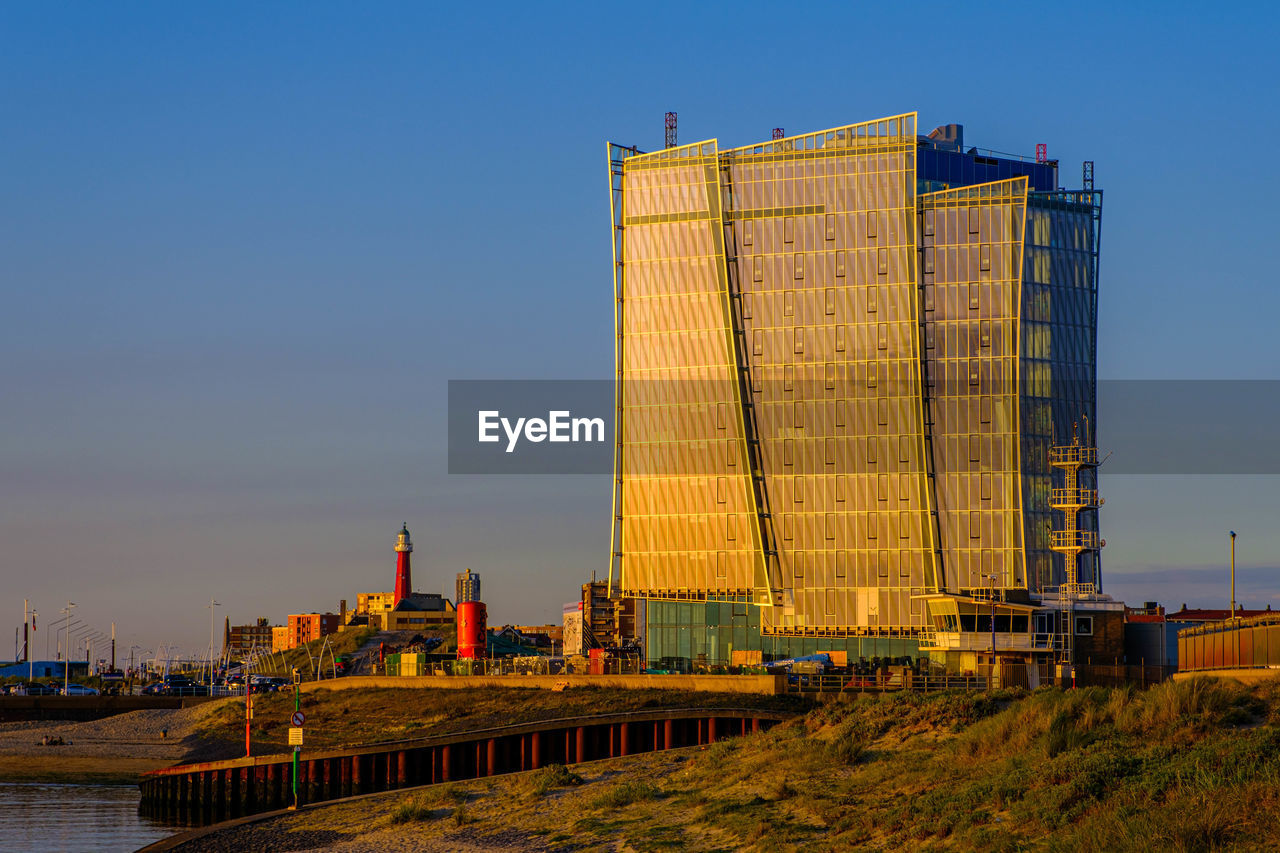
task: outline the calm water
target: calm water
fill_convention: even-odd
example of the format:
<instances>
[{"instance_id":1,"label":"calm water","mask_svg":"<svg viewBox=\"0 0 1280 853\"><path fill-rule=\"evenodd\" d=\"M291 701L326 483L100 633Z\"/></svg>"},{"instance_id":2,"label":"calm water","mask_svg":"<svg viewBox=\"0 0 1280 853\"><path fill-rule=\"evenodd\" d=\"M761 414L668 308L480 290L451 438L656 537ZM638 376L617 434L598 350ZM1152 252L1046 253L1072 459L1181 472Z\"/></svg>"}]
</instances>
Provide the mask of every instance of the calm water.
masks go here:
<instances>
[{"instance_id":1,"label":"calm water","mask_svg":"<svg viewBox=\"0 0 1280 853\"><path fill-rule=\"evenodd\" d=\"M93 851L132 851L172 834L178 830L141 817L138 813L139 791L136 786L122 786L0 782L0 851L89 853Z\"/></svg>"}]
</instances>

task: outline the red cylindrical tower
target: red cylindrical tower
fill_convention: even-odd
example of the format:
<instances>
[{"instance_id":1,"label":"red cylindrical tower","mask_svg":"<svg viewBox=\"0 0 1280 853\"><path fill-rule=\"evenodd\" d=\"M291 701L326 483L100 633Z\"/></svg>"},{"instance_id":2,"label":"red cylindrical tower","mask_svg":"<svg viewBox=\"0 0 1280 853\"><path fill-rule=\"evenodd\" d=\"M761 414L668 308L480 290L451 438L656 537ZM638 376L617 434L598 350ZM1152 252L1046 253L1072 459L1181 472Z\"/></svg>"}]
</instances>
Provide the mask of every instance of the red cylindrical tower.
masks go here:
<instances>
[{"instance_id":1,"label":"red cylindrical tower","mask_svg":"<svg viewBox=\"0 0 1280 853\"><path fill-rule=\"evenodd\" d=\"M397 565L394 597L397 604L412 594L411 569L411 555L413 548L406 522L400 531L395 549L397 553Z\"/></svg>"},{"instance_id":2,"label":"red cylindrical tower","mask_svg":"<svg viewBox=\"0 0 1280 853\"><path fill-rule=\"evenodd\" d=\"M487 651L486 631L487 611L483 602L475 601L468 601L457 604L457 625L458 659L467 659L484 658Z\"/></svg>"}]
</instances>

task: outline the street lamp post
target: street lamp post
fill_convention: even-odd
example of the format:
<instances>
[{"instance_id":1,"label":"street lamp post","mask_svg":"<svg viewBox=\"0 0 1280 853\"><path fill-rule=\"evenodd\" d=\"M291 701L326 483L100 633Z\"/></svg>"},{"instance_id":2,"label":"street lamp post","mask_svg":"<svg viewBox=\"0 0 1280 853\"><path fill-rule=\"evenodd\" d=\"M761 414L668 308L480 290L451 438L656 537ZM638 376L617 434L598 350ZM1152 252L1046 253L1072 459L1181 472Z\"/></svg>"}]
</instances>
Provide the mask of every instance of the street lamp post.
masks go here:
<instances>
[{"instance_id":1,"label":"street lamp post","mask_svg":"<svg viewBox=\"0 0 1280 853\"><path fill-rule=\"evenodd\" d=\"M1236 619L1235 573L1235 543L1237 535L1235 531L1229 531L1230 540L1231 580L1231 617Z\"/></svg>"},{"instance_id":2,"label":"street lamp post","mask_svg":"<svg viewBox=\"0 0 1280 853\"><path fill-rule=\"evenodd\" d=\"M211 630L209 650L209 657L210 673L209 677L210 695L212 695L212 690L214 678L214 649L216 629L216 613L215 608L222 605L211 598L209 606L211 614Z\"/></svg>"},{"instance_id":3,"label":"street lamp post","mask_svg":"<svg viewBox=\"0 0 1280 853\"><path fill-rule=\"evenodd\" d=\"M69 633L68 629L68 656L63 660L64 666L64 696L69 686L69 654L70 650ZM69 600L64 611L66 614L66 628L70 628L71 617L72 609L77 605Z\"/></svg>"},{"instance_id":4,"label":"street lamp post","mask_svg":"<svg viewBox=\"0 0 1280 853\"><path fill-rule=\"evenodd\" d=\"M83 621L78 619L68 622L64 619L64 625L59 627L54 634L56 646L55 655L58 660L62 659L63 655L62 634L73 627L77 627L84 625ZM46 637L48 646L48 634ZM65 609L59 612L66 612ZM48 647L45 652L48 654Z\"/></svg>"},{"instance_id":5,"label":"street lamp post","mask_svg":"<svg viewBox=\"0 0 1280 853\"><path fill-rule=\"evenodd\" d=\"M29 682L33 680L34 664L30 646L33 638L28 635L27 646L27 655L29 667ZM37 611L33 608L30 615L31 633L34 633Z\"/></svg>"},{"instance_id":6,"label":"street lamp post","mask_svg":"<svg viewBox=\"0 0 1280 853\"><path fill-rule=\"evenodd\" d=\"M75 654L82 650L85 654L86 670L86 677L88 673L88 664L89 650L88 643L96 632L92 625L84 625L72 630L67 637L67 646L66 663L68 670L66 680L69 684L69 668L73 658L73 648Z\"/></svg>"},{"instance_id":7,"label":"street lamp post","mask_svg":"<svg viewBox=\"0 0 1280 853\"><path fill-rule=\"evenodd\" d=\"M997 576L995 572L982 575L982 579L990 581L991 621L991 658L988 679L988 691L992 688L996 662L996 584Z\"/></svg>"},{"instance_id":8,"label":"street lamp post","mask_svg":"<svg viewBox=\"0 0 1280 853\"><path fill-rule=\"evenodd\" d=\"M1235 551L1236 531L1230 531L1231 559L1231 617L1233 624L1233 629L1232 633L1235 635L1237 648L1236 665L1238 667L1242 665L1240 651L1240 629L1235 623L1237 619L1237 610L1235 590Z\"/></svg>"}]
</instances>

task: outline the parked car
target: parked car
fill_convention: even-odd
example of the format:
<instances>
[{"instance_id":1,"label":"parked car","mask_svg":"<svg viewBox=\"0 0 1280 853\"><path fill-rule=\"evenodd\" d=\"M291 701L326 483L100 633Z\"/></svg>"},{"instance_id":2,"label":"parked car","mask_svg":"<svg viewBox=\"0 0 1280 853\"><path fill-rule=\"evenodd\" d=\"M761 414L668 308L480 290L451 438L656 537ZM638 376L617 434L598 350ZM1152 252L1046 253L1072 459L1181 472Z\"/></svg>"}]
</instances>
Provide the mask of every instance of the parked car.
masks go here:
<instances>
[{"instance_id":1,"label":"parked car","mask_svg":"<svg viewBox=\"0 0 1280 853\"><path fill-rule=\"evenodd\" d=\"M59 691L54 687L36 682L22 683L14 685L10 688L10 695L27 696L43 696L56 695Z\"/></svg>"},{"instance_id":2,"label":"parked car","mask_svg":"<svg viewBox=\"0 0 1280 853\"><path fill-rule=\"evenodd\" d=\"M257 675L252 677L249 682L248 689L250 694L277 692L279 688L274 679L266 676Z\"/></svg>"},{"instance_id":3,"label":"parked car","mask_svg":"<svg viewBox=\"0 0 1280 853\"><path fill-rule=\"evenodd\" d=\"M185 677L171 676L163 682L163 695L176 696L209 696L209 686L193 681Z\"/></svg>"},{"instance_id":4,"label":"parked car","mask_svg":"<svg viewBox=\"0 0 1280 853\"><path fill-rule=\"evenodd\" d=\"M142 695L165 695L165 684L162 682L155 682L146 686L141 690Z\"/></svg>"},{"instance_id":5,"label":"parked car","mask_svg":"<svg viewBox=\"0 0 1280 853\"><path fill-rule=\"evenodd\" d=\"M72 683L66 685L61 692L64 696L96 696L100 695L100 691L94 688Z\"/></svg>"}]
</instances>

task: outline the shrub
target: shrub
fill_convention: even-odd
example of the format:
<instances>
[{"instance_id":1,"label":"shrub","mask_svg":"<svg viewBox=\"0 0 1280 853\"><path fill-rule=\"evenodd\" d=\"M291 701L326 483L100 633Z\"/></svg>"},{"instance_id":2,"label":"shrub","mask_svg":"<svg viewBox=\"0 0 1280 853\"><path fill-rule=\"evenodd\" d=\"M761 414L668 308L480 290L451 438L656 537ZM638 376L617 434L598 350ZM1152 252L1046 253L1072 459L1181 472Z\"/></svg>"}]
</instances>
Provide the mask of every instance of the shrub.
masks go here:
<instances>
[{"instance_id":1,"label":"shrub","mask_svg":"<svg viewBox=\"0 0 1280 853\"><path fill-rule=\"evenodd\" d=\"M408 822L430 820L433 816L433 811L421 796L403 799L391 812L390 819L392 824L400 824Z\"/></svg>"},{"instance_id":2,"label":"shrub","mask_svg":"<svg viewBox=\"0 0 1280 853\"><path fill-rule=\"evenodd\" d=\"M828 743L827 752L830 759L839 764L850 766L857 764L865 754L866 744L856 731L847 730L841 732Z\"/></svg>"},{"instance_id":3,"label":"shrub","mask_svg":"<svg viewBox=\"0 0 1280 853\"><path fill-rule=\"evenodd\" d=\"M552 789L582 784L582 779L580 775L569 770L562 764L551 764L534 772L529 778L532 792L537 796L543 796Z\"/></svg>"},{"instance_id":4,"label":"shrub","mask_svg":"<svg viewBox=\"0 0 1280 853\"><path fill-rule=\"evenodd\" d=\"M1066 751L1076 749L1086 745L1093 739L1088 731L1082 731L1069 711L1064 709L1058 712L1051 721L1046 734L1046 753L1048 757L1052 758Z\"/></svg>"},{"instance_id":5,"label":"shrub","mask_svg":"<svg viewBox=\"0 0 1280 853\"><path fill-rule=\"evenodd\" d=\"M439 794L442 799L463 803L468 799L468 792L457 785L453 784L449 784L438 790Z\"/></svg>"}]
</instances>

